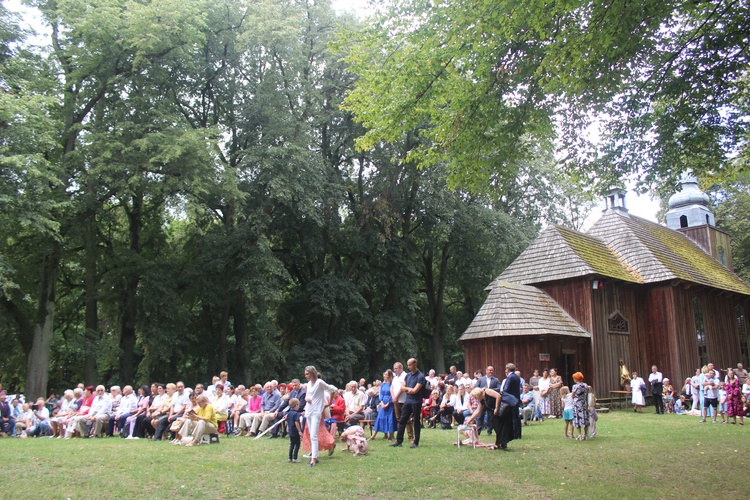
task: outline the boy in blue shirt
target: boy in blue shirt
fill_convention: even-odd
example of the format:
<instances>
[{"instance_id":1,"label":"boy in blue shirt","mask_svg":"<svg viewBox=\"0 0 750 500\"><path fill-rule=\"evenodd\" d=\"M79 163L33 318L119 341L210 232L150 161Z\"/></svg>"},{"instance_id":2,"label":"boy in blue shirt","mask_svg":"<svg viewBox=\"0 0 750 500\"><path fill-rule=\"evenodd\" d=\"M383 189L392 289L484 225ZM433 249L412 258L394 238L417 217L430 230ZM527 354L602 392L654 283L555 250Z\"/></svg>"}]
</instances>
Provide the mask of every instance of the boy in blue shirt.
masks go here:
<instances>
[{"instance_id":1,"label":"boy in blue shirt","mask_svg":"<svg viewBox=\"0 0 750 500\"><path fill-rule=\"evenodd\" d=\"M288 403L289 409L286 416L288 435L290 439L289 456L288 462L298 463L298 453L300 448L302 429L300 421L300 414L298 410L300 404L298 398L291 398Z\"/></svg>"}]
</instances>

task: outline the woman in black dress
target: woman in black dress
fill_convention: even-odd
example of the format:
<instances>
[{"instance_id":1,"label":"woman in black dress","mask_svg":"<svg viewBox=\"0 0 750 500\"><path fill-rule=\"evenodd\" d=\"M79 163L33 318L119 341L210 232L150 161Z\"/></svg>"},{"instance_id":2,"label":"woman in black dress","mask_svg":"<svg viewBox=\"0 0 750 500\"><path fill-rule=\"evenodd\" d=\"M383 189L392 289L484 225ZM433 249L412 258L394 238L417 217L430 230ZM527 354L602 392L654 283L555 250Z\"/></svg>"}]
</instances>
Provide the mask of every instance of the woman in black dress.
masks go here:
<instances>
[{"instance_id":1,"label":"woman in black dress","mask_svg":"<svg viewBox=\"0 0 750 500\"><path fill-rule=\"evenodd\" d=\"M480 404L470 417L465 421L465 425L469 425L475 421L482 413L482 409L491 414L492 414L492 427L496 437L495 448L507 449L507 443L513 440L513 424L512 409L508 409L504 415L498 415L498 411L502 400L502 393L488 388L476 388L471 392L471 396L475 399L479 401Z\"/></svg>"}]
</instances>

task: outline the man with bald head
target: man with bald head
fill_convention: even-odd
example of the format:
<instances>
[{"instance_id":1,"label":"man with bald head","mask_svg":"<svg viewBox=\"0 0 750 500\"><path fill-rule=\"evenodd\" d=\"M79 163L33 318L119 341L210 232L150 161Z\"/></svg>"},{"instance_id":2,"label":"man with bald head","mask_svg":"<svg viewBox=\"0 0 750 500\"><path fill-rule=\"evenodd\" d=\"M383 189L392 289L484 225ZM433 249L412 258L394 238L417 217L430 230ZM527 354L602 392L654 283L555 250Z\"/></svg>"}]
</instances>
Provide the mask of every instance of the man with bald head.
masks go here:
<instances>
[{"instance_id":1,"label":"man with bald head","mask_svg":"<svg viewBox=\"0 0 750 500\"><path fill-rule=\"evenodd\" d=\"M138 403L136 395L134 394L132 386L128 385L123 388L121 398L117 409L110 420L107 435L111 437L114 433L114 429L116 428L122 438L126 438L122 431L128 417L136 413Z\"/></svg>"},{"instance_id":2,"label":"man with bald head","mask_svg":"<svg viewBox=\"0 0 750 500\"><path fill-rule=\"evenodd\" d=\"M421 389L426 386L427 382L425 377L418 369L417 358L412 358L407 361L407 365L409 372L406 376L402 391L406 393L405 401L402 407L397 436L397 441L390 446L398 447L402 446L406 426L410 419L413 419L414 435L414 440L411 445L411 448L417 448L419 444L421 431L421 412L422 404Z\"/></svg>"}]
</instances>

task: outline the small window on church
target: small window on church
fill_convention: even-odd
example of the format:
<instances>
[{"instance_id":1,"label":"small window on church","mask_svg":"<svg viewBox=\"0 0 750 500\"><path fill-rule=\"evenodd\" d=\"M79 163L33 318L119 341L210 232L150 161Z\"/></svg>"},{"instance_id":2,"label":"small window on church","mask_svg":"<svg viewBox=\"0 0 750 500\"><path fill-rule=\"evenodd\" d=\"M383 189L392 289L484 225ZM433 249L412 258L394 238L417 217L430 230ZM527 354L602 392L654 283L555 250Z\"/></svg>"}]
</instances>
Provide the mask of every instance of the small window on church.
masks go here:
<instances>
[{"instance_id":1,"label":"small window on church","mask_svg":"<svg viewBox=\"0 0 750 500\"><path fill-rule=\"evenodd\" d=\"M719 246L718 249L718 257L721 264L725 266L727 265L726 258L726 252L723 246Z\"/></svg>"},{"instance_id":2,"label":"small window on church","mask_svg":"<svg viewBox=\"0 0 750 500\"><path fill-rule=\"evenodd\" d=\"M619 312L620 311L616 311L608 317L608 332L618 334L629 334L629 324L628 320L623 317Z\"/></svg>"},{"instance_id":3,"label":"small window on church","mask_svg":"<svg viewBox=\"0 0 750 500\"><path fill-rule=\"evenodd\" d=\"M710 218L708 214L705 215L706 219L706 224L709 225L710 225Z\"/></svg>"},{"instance_id":4,"label":"small window on church","mask_svg":"<svg viewBox=\"0 0 750 500\"><path fill-rule=\"evenodd\" d=\"M686 215L682 215L681 217L680 215L680 226L681 228L685 228L688 227L688 219Z\"/></svg>"},{"instance_id":5,"label":"small window on church","mask_svg":"<svg viewBox=\"0 0 750 500\"><path fill-rule=\"evenodd\" d=\"M735 308L738 332L740 344L740 354L744 366L750 366L750 352L748 346L748 334L744 312L741 306L737 305Z\"/></svg>"},{"instance_id":6,"label":"small window on church","mask_svg":"<svg viewBox=\"0 0 750 500\"><path fill-rule=\"evenodd\" d=\"M696 297L693 301L693 307L696 337L698 351L699 365L697 366L703 366L708 364L707 338L705 329L704 318L702 310L702 305Z\"/></svg>"}]
</instances>

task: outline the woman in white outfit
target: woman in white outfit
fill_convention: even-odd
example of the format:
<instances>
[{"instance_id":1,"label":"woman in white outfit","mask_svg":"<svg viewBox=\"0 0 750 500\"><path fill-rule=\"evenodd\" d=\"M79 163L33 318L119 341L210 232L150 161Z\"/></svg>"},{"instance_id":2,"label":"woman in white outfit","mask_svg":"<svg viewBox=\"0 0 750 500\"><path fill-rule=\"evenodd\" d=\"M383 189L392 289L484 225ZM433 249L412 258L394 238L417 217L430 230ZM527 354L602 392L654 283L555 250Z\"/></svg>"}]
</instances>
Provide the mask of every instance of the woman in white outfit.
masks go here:
<instances>
[{"instance_id":1,"label":"woman in white outfit","mask_svg":"<svg viewBox=\"0 0 750 500\"><path fill-rule=\"evenodd\" d=\"M643 379L634 371L632 374L630 383L632 400L631 401L635 412L642 412L641 408L645 406L645 397L642 391L643 388L645 388L645 383Z\"/></svg>"},{"instance_id":2,"label":"woman in white outfit","mask_svg":"<svg viewBox=\"0 0 750 500\"><path fill-rule=\"evenodd\" d=\"M338 389L319 378L318 372L314 366L307 366L305 369L305 377L307 382L305 414L309 428L309 432L311 445L311 460L309 464L311 468L318 463L318 434L323 410L326 404L326 393L332 391L337 391Z\"/></svg>"}]
</instances>

